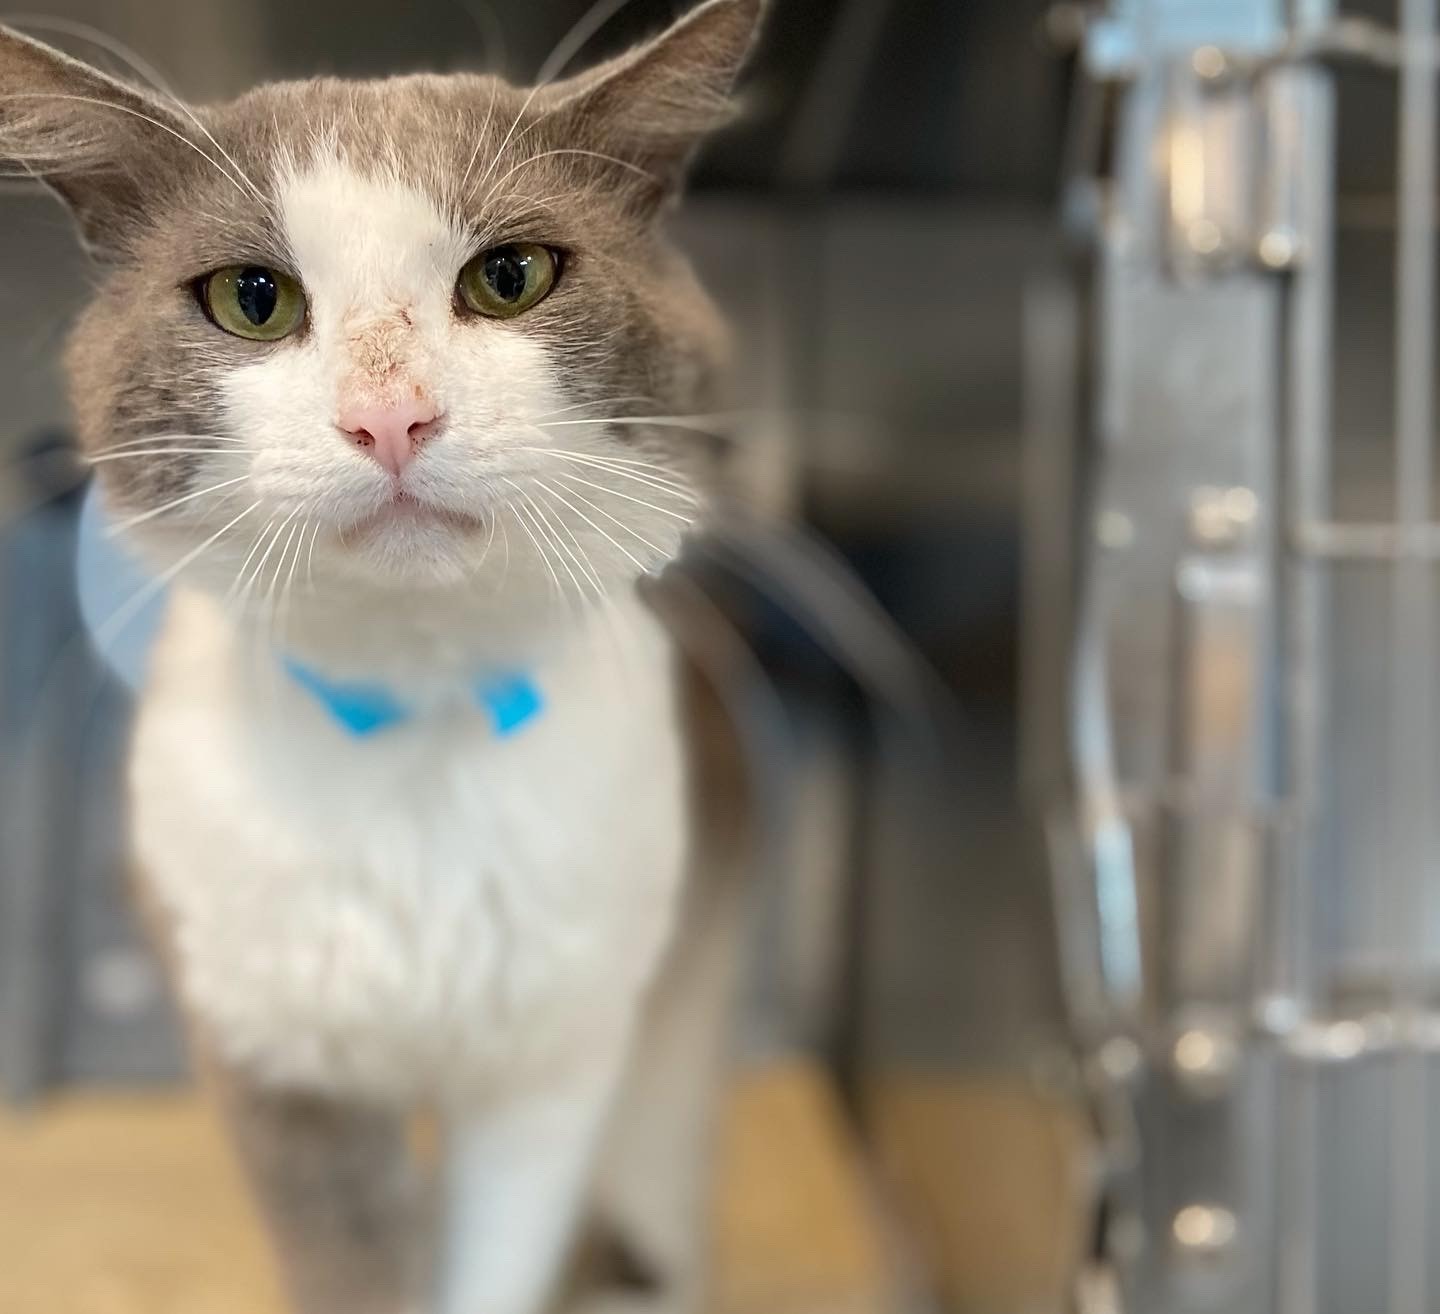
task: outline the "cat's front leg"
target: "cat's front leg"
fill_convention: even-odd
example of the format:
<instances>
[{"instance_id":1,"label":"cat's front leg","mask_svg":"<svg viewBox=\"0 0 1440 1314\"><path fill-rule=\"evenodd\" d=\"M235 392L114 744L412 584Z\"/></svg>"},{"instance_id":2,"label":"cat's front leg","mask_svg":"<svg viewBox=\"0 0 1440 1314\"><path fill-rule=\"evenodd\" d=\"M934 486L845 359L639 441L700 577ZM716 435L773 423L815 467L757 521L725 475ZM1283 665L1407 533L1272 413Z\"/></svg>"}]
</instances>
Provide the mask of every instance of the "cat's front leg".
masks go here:
<instances>
[{"instance_id":1,"label":"cat's front leg","mask_svg":"<svg viewBox=\"0 0 1440 1314\"><path fill-rule=\"evenodd\" d=\"M453 1125L447 1150L445 1234L439 1284L438 1314L540 1314L555 1285L585 1199L597 1146L617 1084L623 1046L560 1078L549 1089L528 1091Z\"/></svg>"},{"instance_id":2,"label":"cat's front leg","mask_svg":"<svg viewBox=\"0 0 1440 1314\"><path fill-rule=\"evenodd\" d=\"M208 1068L230 1127L232 1139L268 1224L295 1314L420 1314L426 1252L423 1201L407 1143L405 1118L316 1096L267 1089L211 1063Z\"/></svg>"}]
</instances>

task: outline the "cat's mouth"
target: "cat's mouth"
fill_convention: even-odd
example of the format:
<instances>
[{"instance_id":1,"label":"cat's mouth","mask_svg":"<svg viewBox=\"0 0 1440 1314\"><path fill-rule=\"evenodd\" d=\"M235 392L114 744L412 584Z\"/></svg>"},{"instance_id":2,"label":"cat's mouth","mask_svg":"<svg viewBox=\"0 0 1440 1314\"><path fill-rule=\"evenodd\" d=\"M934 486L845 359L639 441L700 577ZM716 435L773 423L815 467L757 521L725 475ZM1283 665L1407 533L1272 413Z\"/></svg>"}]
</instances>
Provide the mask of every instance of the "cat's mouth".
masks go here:
<instances>
[{"instance_id":1,"label":"cat's mouth","mask_svg":"<svg viewBox=\"0 0 1440 1314\"><path fill-rule=\"evenodd\" d=\"M480 517L429 503L404 490L398 490L386 504L357 523L354 532L364 534L405 527L445 527L461 533L472 533L485 528L486 522Z\"/></svg>"}]
</instances>

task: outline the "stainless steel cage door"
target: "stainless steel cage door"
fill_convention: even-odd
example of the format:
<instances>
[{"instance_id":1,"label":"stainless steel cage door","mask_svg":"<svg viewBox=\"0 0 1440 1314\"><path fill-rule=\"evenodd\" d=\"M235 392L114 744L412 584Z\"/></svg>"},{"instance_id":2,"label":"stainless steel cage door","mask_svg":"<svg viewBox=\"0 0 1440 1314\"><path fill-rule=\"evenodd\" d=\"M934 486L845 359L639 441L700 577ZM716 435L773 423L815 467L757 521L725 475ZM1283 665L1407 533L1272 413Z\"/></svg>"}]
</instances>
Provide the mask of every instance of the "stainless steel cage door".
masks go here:
<instances>
[{"instance_id":1,"label":"stainless steel cage door","mask_svg":"<svg viewBox=\"0 0 1440 1314\"><path fill-rule=\"evenodd\" d=\"M1067 213L1088 222L1086 402L1071 452L1080 489L1067 680L1067 765L1050 805L1068 984L1105 1148L1099 1254L1079 1302L1091 1310L1416 1314L1440 1308L1440 1247L1428 1244L1439 1160L1429 1128L1440 1090L1431 1080L1440 1032L1440 858L1436 668L1440 526L1433 519L1437 0L1400 0L1398 31L1339 16L1327 0L1116 0L1088 27L1084 76L1114 107L1094 154L1069 181ZM1393 315L1382 336L1394 376L1387 414L1371 417L1386 441L1352 449L1334 440L1337 68L1347 63L1399 84Z\"/></svg>"}]
</instances>

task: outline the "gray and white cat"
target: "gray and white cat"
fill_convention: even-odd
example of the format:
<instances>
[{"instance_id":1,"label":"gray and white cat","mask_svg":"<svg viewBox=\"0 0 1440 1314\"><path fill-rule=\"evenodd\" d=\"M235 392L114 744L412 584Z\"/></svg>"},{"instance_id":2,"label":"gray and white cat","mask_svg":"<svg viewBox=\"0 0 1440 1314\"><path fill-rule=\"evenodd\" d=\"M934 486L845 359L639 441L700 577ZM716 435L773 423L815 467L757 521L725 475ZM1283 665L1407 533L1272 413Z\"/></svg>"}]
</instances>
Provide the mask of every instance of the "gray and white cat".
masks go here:
<instances>
[{"instance_id":1,"label":"gray and white cat","mask_svg":"<svg viewBox=\"0 0 1440 1314\"><path fill-rule=\"evenodd\" d=\"M631 1297L645 1308L682 1309L698 1295L699 1135L714 1078L717 1006L726 973L727 895L684 884L695 850L676 656L635 585L673 557L704 509L713 471L695 435L662 421L710 406L726 360L723 326L660 223L698 141L730 118L732 87L755 38L762 0L709 0L652 42L579 76L529 91L473 75L266 85L227 105L186 107L0 28L0 153L65 199L103 273L67 355L78 427L117 527L175 587L135 729L131 769L133 847L142 898L273 1232L298 1314L534 1314L552 1299L587 1203L594 1202L628 1249ZM444 1253L429 1254L426 1197L407 1151L407 1118L429 1109L444 1121Z\"/></svg>"}]
</instances>

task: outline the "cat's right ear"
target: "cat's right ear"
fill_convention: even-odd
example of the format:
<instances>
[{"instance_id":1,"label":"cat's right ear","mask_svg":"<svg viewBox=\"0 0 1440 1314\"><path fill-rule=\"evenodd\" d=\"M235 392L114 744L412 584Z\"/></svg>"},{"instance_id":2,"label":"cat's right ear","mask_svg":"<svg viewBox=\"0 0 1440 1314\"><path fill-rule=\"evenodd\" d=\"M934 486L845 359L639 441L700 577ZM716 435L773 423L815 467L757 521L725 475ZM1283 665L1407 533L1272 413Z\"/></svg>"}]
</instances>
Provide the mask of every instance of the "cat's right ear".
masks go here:
<instances>
[{"instance_id":1,"label":"cat's right ear","mask_svg":"<svg viewBox=\"0 0 1440 1314\"><path fill-rule=\"evenodd\" d=\"M561 124L568 138L594 148L593 157L609 156L627 166L628 175L617 180L639 194L651 206L673 197L681 183L688 161L703 138L732 122L739 109L733 93L738 78L757 41L767 6L766 0L705 0L649 42L548 89L550 105L545 114Z\"/></svg>"},{"instance_id":2,"label":"cat's right ear","mask_svg":"<svg viewBox=\"0 0 1440 1314\"><path fill-rule=\"evenodd\" d=\"M87 248L104 260L121 250L126 236L146 215L153 185L161 181L168 162L172 168L175 152L189 143L193 124L181 117L170 104L8 28L0 27L0 165L9 176L34 178L58 194L74 213Z\"/></svg>"}]
</instances>

